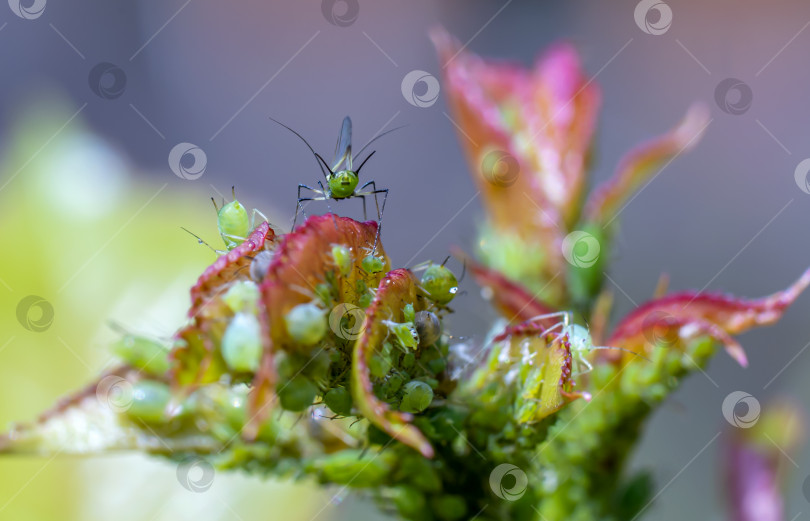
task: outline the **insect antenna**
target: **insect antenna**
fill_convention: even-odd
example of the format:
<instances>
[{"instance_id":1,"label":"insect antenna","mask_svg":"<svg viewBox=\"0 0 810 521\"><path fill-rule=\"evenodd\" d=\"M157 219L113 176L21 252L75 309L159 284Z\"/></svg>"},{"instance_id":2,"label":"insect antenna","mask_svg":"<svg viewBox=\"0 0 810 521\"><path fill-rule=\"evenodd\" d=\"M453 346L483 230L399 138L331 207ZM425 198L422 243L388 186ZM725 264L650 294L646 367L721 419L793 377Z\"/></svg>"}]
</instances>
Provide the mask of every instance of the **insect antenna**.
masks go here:
<instances>
[{"instance_id":1,"label":"insect antenna","mask_svg":"<svg viewBox=\"0 0 810 521\"><path fill-rule=\"evenodd\" d=\"M213 251L219 255L221 253L197 235L187 229L183 227L180 228L197 239L198 243L206 246Z\"/></svg>"},{"instance_id":2,"label":"insect antenna","mask_svg":"<svg viewBox=\"0 0 810 521\"><path fill-rule=\"evenodd\" d=\"M353 157L359 157L365 149L378 139L388 134L401 129L405 127L405 125L386 131L379 134L373 138L362 147Z\"/></svg>"},{"instance_id":3,"label":"insect antenna","mask_svg":"<svg viewBox=\"0 0 810 521\"><path fill-rule=\"evenodd\" d=\"M448 255L441 264L442 267L444 267L446 263L450 260L450 256Z\"/></svg>"},{"instance_id":4,"label":"insect antenna","mask_svg":"<svg viewBox=\"0 0 810 521\"><path fill-rule=\"evenodd\" d=\"M315 152L313 148L301 134L294 130L290 127L271 117L269 117L270 120L280 125L288 130L294 134L301 139L313 154L320 162L318 163L320 167L325 178L329 179L326 172L323 168L325 165L327 169L331 174L331 170L321 156Z\"/></svg>"},{"instance_id":5,"label":"insect antenna","mask_svg":"<svg viewBox=\"0 0 810 521\"><path fill-rule=\"evenodd\" d=\"M356 169L355 173L359 175L360 171L365 163L371 158L376 151L372 151L362 162L358 168Z\"/></svg>"}]
</instances>

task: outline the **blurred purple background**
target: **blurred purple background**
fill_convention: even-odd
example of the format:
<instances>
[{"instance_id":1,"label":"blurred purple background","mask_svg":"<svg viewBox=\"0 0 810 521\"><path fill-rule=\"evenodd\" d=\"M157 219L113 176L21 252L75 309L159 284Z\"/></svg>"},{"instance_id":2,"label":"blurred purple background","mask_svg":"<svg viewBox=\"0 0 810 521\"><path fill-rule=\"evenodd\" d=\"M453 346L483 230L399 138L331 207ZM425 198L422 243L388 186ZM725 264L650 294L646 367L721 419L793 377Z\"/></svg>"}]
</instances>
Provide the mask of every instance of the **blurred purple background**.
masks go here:
<instances>
[{"instance_id":1,"label":"blurred purple background","mask_svg":"<svg viewBox=\"0 0 810 521\"><path fill-rule=\"evenodd\" d=\"M438 77L441 71L426 32L441 23L476 53L530 63L541 49L560 38L574 42L581 52L586 69L604 89L593 177L598 183L609 175L625 150L675 124L692 101L705 100L714 117L697 149L672 161L625 209L611 277L616 286L616 317L649 298L662 271L670 274L672 289L720 289L755 298L785 287L810 264L810 242L807 238L810 197L797 186L793 171L810 153L810 60L810 4L799 1L670 2L674 21L664 35L645 34L633 19L637 1L600 2L575 0L550 2L461 0L360 2L356 20L343 27L328 22L319 2L214 2L207 0L125 3L80 0L68 3L49 2L40 17L26 21L0 4L0 150L21 107L55 91L68 97L74 109L102 136L122 148L146 174L180 187L192 182L173 176L166 159L176 143L191 142L205 151L208 163L204 176L194 182L215 195L236 184L237 195L279 219L278 227L287 228L293 216L297 183L314 183L321 175L303 143L268 119L270 115L297 129L317 149L329 156L343 115L351 115L358 145L385 127L408 126L374 144L377 152L362 174L390 190L383 239L395 265L445 257L451 244L471 249L482 216L443 96L431 107L415 107L402 96L401 81L408 72L420 69ZM720 412L723 399L730 391L746 390L763 402L776 395L810 396L810 355L803 351L810 340L810 297L804 295L777 326L743 336L751 363L745 371L721 354L705 375L694 375L652 421L633 465L655 464L660 495L649 516L658 520L721 519L719 440L690 461L726 425ZM481 335L492 314L468 278L452 324L457 332ZM751 108L738 115L724 113L714 101L715 86L729 77L741 79L753 92ZM788 519L809 508L800 485L810 471L810 454L791 454ZM122 69L126 84L106 100L90 88L89 74L102 61ZM337 212L359 217L359 201L337 203ZM338 518L354 518L356 505L351 500L333 511ZM336 3L338 17L347 4Z\"/></svg>"}]
</instances>

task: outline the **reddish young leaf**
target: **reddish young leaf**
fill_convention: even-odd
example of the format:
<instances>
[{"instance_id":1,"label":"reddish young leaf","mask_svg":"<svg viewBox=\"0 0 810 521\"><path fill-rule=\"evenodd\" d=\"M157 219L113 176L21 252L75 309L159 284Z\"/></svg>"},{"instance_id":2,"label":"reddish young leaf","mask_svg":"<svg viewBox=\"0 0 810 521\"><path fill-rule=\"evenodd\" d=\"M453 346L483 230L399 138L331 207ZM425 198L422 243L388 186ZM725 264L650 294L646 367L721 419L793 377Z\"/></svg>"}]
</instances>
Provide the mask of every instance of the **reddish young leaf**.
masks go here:
<instances>
[{"instance_id":1,"label":"reddish young leaf","mask_svg":"<svg viewBox=\"0 0 810 521\"><path fill-rule=\"evenodd\" d=\"M798 280L785 290L760 299L747 300L721 294L685 292L671 295L644 304L624 318L617 326L607 345L636 350L650 344L645 338L656 328L667 327L678 328L678 335L697 333L713 337L725 344L729 354L743 366L747 365L745 354L736 342L731 339L729 335L736 335L752 327L768 325L777 321L786 309L810 283L810 268ZM688 326L694 326L690 333Z\"/></svg>"},{"instance_id":2,"label":"reddish young leaf","mask_svg":"<svg viewBox=\"0 0 810 521\"><path fill-rule=\"evenodd\" d=\"M380 283L375 298L367 309L361 336L357 340L354 346L352 366L352 393L356 405L369 421L396 439L418 451L427 458L433 457L434 452L429 442L415 426L409 424L412 418L412 414L394 411L384 402L375 397L368 363L375 351L380 348L388 335L388 326L383 323L384 319L399 322L404 321L402 310L406 304L413 304L416 312L425 309L418 297L418 281L408 269L397 269L388 273Z\"/></svg>"}]
</instances>

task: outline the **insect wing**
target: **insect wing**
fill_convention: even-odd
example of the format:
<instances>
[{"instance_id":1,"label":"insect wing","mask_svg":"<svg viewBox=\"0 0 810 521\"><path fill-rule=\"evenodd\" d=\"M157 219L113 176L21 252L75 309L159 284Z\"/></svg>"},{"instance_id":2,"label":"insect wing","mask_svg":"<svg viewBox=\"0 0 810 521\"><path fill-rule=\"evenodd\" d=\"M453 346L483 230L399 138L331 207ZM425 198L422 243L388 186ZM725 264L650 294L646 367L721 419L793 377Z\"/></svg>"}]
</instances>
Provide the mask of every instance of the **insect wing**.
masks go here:
<instances>
[{"instance_id":1,"label":"insect wing","mask_svg":"<svg viewBox=\"0 0 810 521\"><path fill-rule=\"evenodd\" d=\"M352 170L351 140L352 138L352 123L350 117L346 116L343 121L336 145L334 160L331 170L333 172L338 171L341 164L346 163L346 169Z\"/></svg>"}]
</instances>

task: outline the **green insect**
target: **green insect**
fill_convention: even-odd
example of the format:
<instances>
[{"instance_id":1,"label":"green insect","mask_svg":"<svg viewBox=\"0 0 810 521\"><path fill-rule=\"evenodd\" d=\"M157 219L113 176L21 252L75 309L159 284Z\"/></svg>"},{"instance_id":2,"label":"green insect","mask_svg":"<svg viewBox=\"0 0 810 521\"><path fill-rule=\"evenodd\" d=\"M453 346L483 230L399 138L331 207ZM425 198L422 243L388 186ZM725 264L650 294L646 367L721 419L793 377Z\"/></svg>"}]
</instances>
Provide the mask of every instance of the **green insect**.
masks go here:
<instances>
[{"instance_id":1,"label":"green insect","mask_svg":"<svg viewBox=\"0 0 810 521\"><path fill-rule=\"evenodd\" d=\"M257 222L256 217L260 217L265 222L270 222L262 212L255 208L250 213L235 197L235 187L232 187L233 200L218 207L213 197L211 199L217 212L217 224L220 235L226 246L226 250L217 250L195 234L184 228L181 228L196 238L200 244L204 244L218 254L223 254L234 249L245 241L253 230L261 221Z\"/></svg>"},{"instance_id":2,"label":"green insect","mask_svg":"<svg viewBox=\"0 0 810 521\"><path fill-rule=\"evenodd\" d=\"M372 139L356 154L352 154L352 123L350 117L346 116L343 121L336 145L334 159L331 167L298 132L271 117L270 119L287 129L301 139L315 156L317 160L325 179L325 184L319 180L317 188L302 184L298 184L298 193L296 213L293 224L294 231L299 211L307 217L302 203L309 201L320 201L339 200L357 197L363 201L363 216L367 220L366 203L365 196L374 196L377 213L378 226L373 251L377 248L385 205L389 191L388 189L377 189L375 181L371 180L358 187L360 171L367 161L374 155L375 151L370 152L360 163L358 167L354 169L354 163L368 146L381 137L401 127L389 130L378 135ZM312 192L313 197L301 197L303 188ZM382 206L378 200L378 194L383 194Z\"/></svg>"},{"instance_id":3,"label":"green insect","mask_svg":"<svg viewBox=\"0 0 810 521\"><path fill-rule=\"evenodd\" d=\"M304 303L294 307L285 315L284 319L287 330L291 338L298 343L308 347L316 345L323 339L327 332L328 328L328 323L325 311L315 303Z\"/></svg>"},{"instance_id":4,"label":"green insect","mask_svg":"<svg viewBox=\"0 0 810 521\"><path fill-rule=\"evenodd\" d=\"M559 329L561 337L566 335L570 345L571 355L576 366L574 374L578 376L592 371L593 367L587 356L594 350L618 350L630 353L640 358L651 361L642 355L633 351L619 347L609 346L594 346L589 329L581 325L574 323L570 311L559 311L534 317L516 327L525 333L533 331L539 334L545 335ZM556 318L561 320L545 328L545 321Z\"/></svg>"},{"instance_id":5,"label":"green insect","mask_svg":"<svg viewBox=\"0 0 810 521\"><path fill-rule=\"evenodd\" d=\"M221 345L222 355L226 363L231 370L237 372L256 372L260 365L263 349L261 327L259 322L255 315L245 312L237 312L228 325L222 338Z\"/></svg>"},{"instance_id":6,"label":"green insect","mask_svg":"<svg viewBox=\"0 0 810 521\"><path fill-rule=\"evenodd\" d=\"M432 402L434 395L433 391L427 383L417 380L413 380L405 385L402 399L399 408L402 412L417 413L424 411Z\"/></svg>"},{"instance_id":7,"label":"green insect","mask_svg":"<svg viewBox=\"0 0 810 521\"><path fill-rule=\"evenodd\" d=\"M455 297L458 292L458 280L451 270L444 266L449 257L441 265L435 264L428 265L421 278L421 285L430 299L439 306L445 306Z\"/></svg>"}]
</instances>

